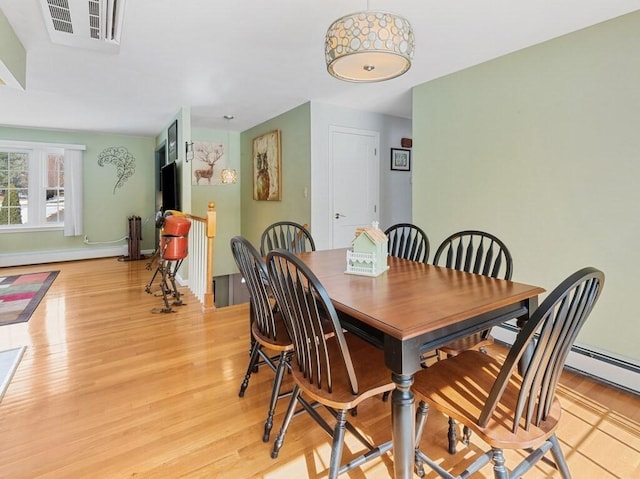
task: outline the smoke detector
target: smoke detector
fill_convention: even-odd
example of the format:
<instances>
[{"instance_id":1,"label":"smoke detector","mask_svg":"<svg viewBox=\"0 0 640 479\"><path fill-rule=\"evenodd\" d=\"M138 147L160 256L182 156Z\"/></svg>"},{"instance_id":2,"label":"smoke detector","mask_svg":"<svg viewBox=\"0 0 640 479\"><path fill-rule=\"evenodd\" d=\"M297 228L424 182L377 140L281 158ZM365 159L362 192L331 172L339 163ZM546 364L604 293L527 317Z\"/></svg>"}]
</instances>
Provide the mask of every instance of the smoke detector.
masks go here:
<instances>
[{"instance_id":1,"label":"smoke detector","mask_svg":"<svg viewBox=\"0 0 640 479\"><path fill-rule=\"evenodd\" d=\"M125 0L39 0L41 5L45 22L52 42L68 46L106 51L115 53L119 51L120 41L124 12Z\"/></svg>"}]
</instances>

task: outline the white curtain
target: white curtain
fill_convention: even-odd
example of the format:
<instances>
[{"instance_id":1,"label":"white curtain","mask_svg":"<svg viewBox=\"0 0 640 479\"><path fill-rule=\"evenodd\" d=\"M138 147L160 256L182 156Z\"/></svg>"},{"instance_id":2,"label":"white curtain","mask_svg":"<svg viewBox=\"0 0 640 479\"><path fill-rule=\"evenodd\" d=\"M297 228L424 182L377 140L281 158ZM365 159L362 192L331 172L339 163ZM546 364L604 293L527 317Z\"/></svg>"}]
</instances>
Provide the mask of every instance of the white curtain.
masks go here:
<instances>
[{"instance_id":1,"label":"white curtain","mask_svg":"<svg viewBox=\"0 0 640 479\"><path fill-rule=\"evenodd\" d=\"M83 151L76 149L65 149L64 155L65 195L64 236L79 236L83 235Z\"/></svg>"}]
</instances>

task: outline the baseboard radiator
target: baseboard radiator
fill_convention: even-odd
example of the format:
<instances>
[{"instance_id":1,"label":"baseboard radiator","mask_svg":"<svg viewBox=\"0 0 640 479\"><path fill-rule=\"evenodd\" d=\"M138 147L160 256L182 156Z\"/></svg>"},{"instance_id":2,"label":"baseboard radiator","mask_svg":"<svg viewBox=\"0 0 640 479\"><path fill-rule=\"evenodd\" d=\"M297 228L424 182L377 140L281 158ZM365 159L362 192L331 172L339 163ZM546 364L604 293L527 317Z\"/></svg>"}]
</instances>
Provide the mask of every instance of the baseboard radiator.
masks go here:
<instances>
[{"instance_id":1,"label":"baseboard radiator","mask_svg":"<svg viewBox=\"0 0 640 479\"><path fill-rule=\"evenodd\" d=\"M89 248L85 247L78 249L52 250L4 254L0 254L0 267L6 267L28 265L53 263L58 262L83 260L113 257L122 258L126 253L126 245L119 245L113 246ZM142 251L147 254L153 253L153 251Z\"/></svg>"},{"instance_id":2,"label":"baseboard radiator","mask_svg":"<svg viewBox=\"0 0 640 479\"><path fill-rule=\"evenodd\" d=\"M567 359L566 368L640 396L640 366L632 361L619 358L578 345L574 345L571 350ZM498 341L508 346L514 343L519 328L512 324L506 323L492 328L492 335Z\"/></svg>"}]
</instances>

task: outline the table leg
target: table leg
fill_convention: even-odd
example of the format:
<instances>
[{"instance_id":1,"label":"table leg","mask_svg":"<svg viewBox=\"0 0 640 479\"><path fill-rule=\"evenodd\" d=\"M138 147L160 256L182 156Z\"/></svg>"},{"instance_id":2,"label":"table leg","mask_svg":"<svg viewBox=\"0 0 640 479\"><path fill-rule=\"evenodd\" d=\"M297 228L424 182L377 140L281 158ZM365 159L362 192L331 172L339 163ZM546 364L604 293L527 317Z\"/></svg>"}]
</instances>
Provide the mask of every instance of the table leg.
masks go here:
<instances>
[{"instance_id":1,"label":"table leg","mask_svg":"<svg viewBox=\"0 0 640 479\"><path fill-rule=\"evenodd\" d=\"M415 425L414 420L414 395L411 389L413 382L413 376L392 373L392 379L396 386L391 395L392 401L392 432L394 464L394 477L397 479L409 479L413 478L414 460Z\"/></svg>"}]
</instances>

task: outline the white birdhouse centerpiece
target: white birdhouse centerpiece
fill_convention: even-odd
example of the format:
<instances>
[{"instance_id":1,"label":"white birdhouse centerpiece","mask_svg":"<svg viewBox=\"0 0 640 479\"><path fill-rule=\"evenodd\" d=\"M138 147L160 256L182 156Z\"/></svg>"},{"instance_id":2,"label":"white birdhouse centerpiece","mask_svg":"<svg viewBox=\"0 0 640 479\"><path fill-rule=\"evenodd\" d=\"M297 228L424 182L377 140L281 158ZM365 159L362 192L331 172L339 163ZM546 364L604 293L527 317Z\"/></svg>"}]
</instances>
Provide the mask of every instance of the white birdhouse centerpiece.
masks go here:
<instances>
[{"instance_id":1,"label":"white birdhouse centerpiece","mask_svg":"<svg viewBox=\"0 0 640 479\"><path fill-rule=\"evenodd\" d=\"M352 248L347 251L347 266L346 273L369 276L377 276L384 272L388 269L387 259L388 255L388 239L384 232L378 228L378 222L373 222L371 227L357 228L354 239L352 242Z\"/></svg>"}]
</instances>

